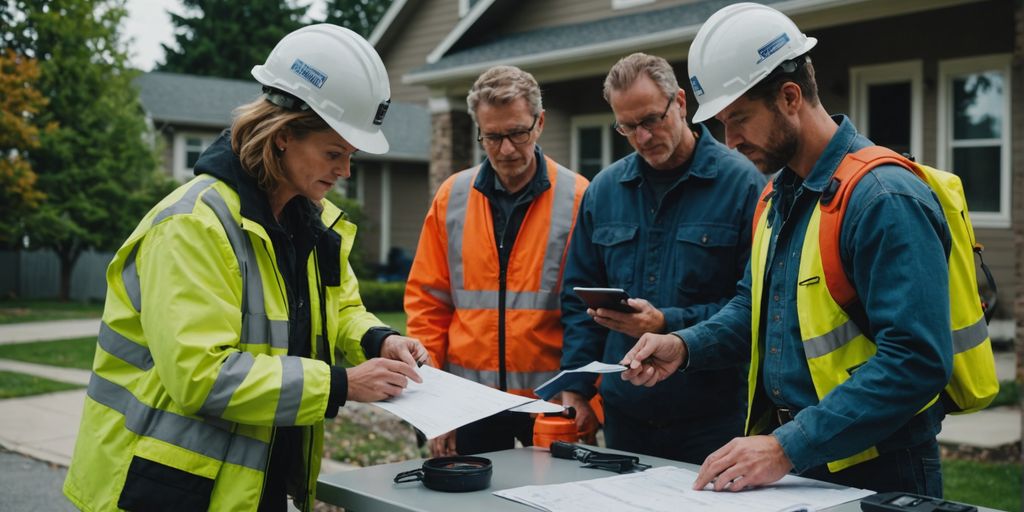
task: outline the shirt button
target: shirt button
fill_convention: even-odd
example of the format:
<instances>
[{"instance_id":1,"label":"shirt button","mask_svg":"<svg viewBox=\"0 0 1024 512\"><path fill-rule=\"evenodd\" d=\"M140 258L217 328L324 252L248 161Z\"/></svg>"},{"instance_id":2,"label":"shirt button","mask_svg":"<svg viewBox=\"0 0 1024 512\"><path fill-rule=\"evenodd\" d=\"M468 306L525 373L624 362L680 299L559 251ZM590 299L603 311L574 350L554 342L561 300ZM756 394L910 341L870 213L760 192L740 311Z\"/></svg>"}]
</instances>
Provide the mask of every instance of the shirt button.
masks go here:
<instances>
[{"instance_id":1,"label":"shirt button","mask_svg":"<svg viewBox=\"0 0 1024 512\"><path fill-rule=\"evenodd\" d=\"M779 302L780 298L781 297L777 294L775 295L774 295L773 299L775 302Z\"/></svg>"},{"instance_id":2,"label":"shirt button","mask_svg":"<svg viewBox=\"0 0 1024 512\"><path fill-rule=\"evenodd\" d=\"M772 393L776 396L780 396L780 390L778 389L773 389Z\"/></svg>"},{"instance_id":3,"label":"shirt button","mask_svg":"<svg viewBox=\"0 0 1024 512\"><path fill-rule=\"evenodd\" d=\"M651 214L654 214L656 211L656 209L652 208L650 211Z\"/></svg>"},{"instance_id":4,"label":"shirt button","mask_svg":"<svg viewBox=\"0 0 1024 512\"><path fill-rule=\"evenodd\" d=\"M656 276L652 274L652 275L649 276L648 281L654 283L656 279Z\"/></svg>"},{"instance_id":5,"label":"shirt button","mask_svg":"<svg viewBox=\"0 0 1024 512\"><path fill-rule=\"evenodd\" d=\"M705 245L708 243L708 236L707 234L703 234L701 239L701 243Z\"/></svg>"},{"instance_id":6,"label":"shirt button","mask_svg":"<svg viewBox=\"0 0 1024 512\"><path fill-rule=\"evenodd\" d=\"M776 347L772 347L770 350L770 353L774 354L778 353L778 349Z\"/></svg>"},{"instance_id":7,"label":"shirt button","mask_svg":"<svg viewBox=\"0 0 1024 512\"><path fill-rule=\"evenodd\" d=\"M780 320L780 315L774 315L773 320L777 322Z\"/></svg>"},{"instance_id":8,"label":"shirt button","mask_svg":"<svg viewBox=\"0 0 1024 512\"><path fill-rule=\"evenodd\" d=\"M784 262L783 261L779 261L777 264L777 266L781 268L784 264Z\"/></svg>"}]
</instances>

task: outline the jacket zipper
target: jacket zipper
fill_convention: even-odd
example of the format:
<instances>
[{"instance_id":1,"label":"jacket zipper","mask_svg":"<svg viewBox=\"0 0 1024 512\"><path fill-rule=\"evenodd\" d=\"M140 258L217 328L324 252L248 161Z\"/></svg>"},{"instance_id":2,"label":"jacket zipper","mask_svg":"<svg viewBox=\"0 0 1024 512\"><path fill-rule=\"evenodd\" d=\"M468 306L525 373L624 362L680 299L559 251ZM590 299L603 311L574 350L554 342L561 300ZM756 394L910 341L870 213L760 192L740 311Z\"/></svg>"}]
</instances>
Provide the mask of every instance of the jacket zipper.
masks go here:
<instances>
[{"instance_id":1,"label":"jacket zipper","mask_svg":"<svg viewBox=\"0 0 1024 512\"><path fill-rule=\"evenodd\" d=\"M499 262L499 284L498 307L498 350L499 362L498 366L499 376L499 389L503 391L507 391L506 350L506 314L507 270L508 262L510 255L505 255L504 245L509 219L506 218L504 228L501 230L498 250Z\"/></svg>"}]
</instances>

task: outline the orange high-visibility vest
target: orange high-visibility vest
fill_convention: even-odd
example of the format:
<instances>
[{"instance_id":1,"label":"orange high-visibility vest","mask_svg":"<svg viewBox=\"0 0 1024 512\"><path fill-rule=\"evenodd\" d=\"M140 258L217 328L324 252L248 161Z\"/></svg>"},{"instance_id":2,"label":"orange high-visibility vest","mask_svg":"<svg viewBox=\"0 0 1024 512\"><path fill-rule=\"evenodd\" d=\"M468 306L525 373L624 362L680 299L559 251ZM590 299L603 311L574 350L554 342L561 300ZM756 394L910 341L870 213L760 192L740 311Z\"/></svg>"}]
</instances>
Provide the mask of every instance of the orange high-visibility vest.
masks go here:
<instances>
[{"instance_id":1,"label":"orange high-visibility vest","mask_svg":"<svg viewBox=\"0 0 1024 512\"><path fill-rule=\"evenodd\" d=\"M587 180L547 158L545 170L552 186L534 198L526 213L514 244L505 273L506 289L503 298L499 292L501 272L490 205L486 196L473 187L481 166L462 171L452 176L440 187L427 214L405 291L405 309L408 316L408 334L422 341L439 367L470 380L526 396L533 396L533 388L556 375L560 368L563 331L560 321L560 291L566 250ZM499 348L499 331L503 327L505 336L504 355Z\"/></svg>"}]
</instances>

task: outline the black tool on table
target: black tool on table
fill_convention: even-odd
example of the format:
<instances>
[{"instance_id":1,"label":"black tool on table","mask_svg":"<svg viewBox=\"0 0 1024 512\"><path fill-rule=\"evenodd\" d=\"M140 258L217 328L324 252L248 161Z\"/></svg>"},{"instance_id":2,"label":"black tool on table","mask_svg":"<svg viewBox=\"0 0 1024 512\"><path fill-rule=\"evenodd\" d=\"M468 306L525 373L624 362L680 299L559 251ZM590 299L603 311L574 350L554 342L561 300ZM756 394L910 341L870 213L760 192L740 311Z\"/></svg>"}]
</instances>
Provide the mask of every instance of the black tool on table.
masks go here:
<instances>
[{"instance_id":1,"label":"black tool on table","mask_svg":"<svg viewBox=\"0 0 1024 512\"><path fill-rule=\"evenodd\" d=\"M553 457L574 460L584 463L584 467L589 468L602 469L619 473L625 473L646 470L652 466L639 462L639 457L627 455L598 452L581 446L561 441L553 441L550 446L550 451Z\"/></svg>"},{"instance_id":2,"label":"black tool on table","mask_svg":"<svg viewBox=\"0 0 1024 512\"><path fill-rule=\"evenodd\" d=\"M452 457L441 457L429 459L424 462L421 468L400 473L394 477L394 483L402 483L420 481L429 489L448 492L466 492L484 489L489 486L492 474L492 463L488 458L469 456L454 456Z\"/></svg>"},{"instance_id":3,"label":"black tool on table","mask_svg":"<svg viewBox=\"0 0 1024 512\"><path fill-rule=\"evenodd\" d=\"M975 506L951 502L940 499L903 492L888 492L872 495L861 499L861 510L868 512L978 512Z\"/></svg>"}]
</instances>

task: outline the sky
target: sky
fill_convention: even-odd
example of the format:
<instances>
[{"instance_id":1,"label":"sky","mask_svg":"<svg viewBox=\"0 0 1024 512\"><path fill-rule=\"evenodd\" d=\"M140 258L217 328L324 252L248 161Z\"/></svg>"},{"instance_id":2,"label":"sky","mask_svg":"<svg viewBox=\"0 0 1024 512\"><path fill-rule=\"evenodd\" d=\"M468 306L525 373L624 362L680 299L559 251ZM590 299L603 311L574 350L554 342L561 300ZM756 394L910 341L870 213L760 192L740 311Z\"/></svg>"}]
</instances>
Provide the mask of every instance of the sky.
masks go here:
<instances>
[{"instance_id":1,"label":"sky","mask_svg":"<svg viewBox=\"0 0 1024 512\"><path fill-rule=\"evenodd\" d=\"M168 11L183 14L185 10L179 0L128 0L126 6L129 11L122 30L122 39L127 45L130 64L143 71L151 71L157 63L164 61L164 53L161 44L171 45L174 41L173 26ZM312 0L313 8L310 12L313 16L323 18L324 0ZM295 3L309 4L311 0L301 0Z\"/></svg>"}]
</instances>

